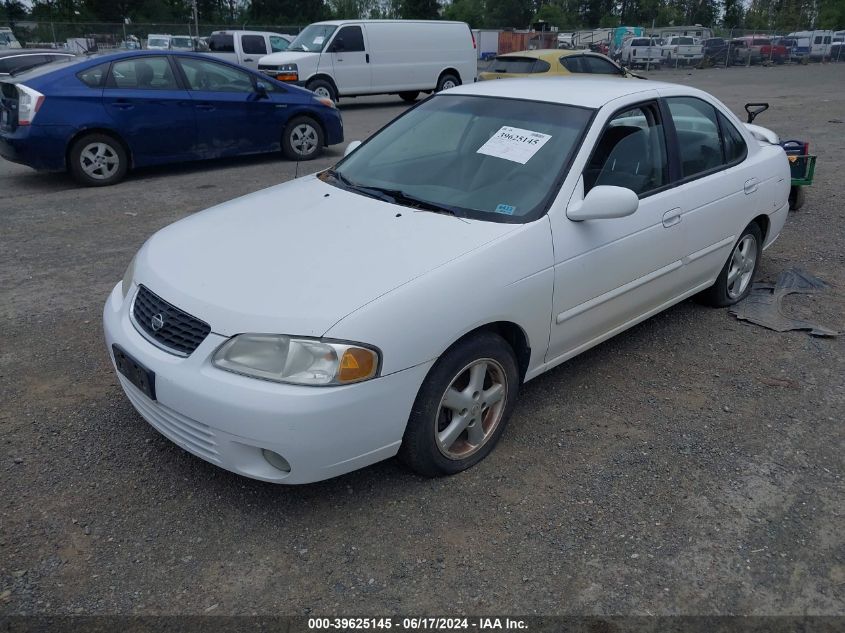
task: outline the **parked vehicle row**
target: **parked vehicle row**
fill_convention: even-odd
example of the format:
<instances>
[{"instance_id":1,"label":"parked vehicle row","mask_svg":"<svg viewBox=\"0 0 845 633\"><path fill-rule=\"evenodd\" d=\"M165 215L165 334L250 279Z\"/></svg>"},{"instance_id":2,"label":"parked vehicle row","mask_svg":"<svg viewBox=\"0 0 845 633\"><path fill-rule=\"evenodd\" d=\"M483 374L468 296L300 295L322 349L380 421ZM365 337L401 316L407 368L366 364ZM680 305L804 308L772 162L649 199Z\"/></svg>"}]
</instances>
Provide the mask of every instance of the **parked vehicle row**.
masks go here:
<instances>
[{"instance_id":1,"label":"parked vehicle row","mask_svg":"<svg viewBox=\"0 0 845 633\"><path fill-rule=\"evenodd\" d=\"M132 167L256 153L281 151L291 160L309 160L318 156L326 145L338 144L344 139L341 118L332 101L230 63L199 54L156 51L133 51L73 58L41 67L0 81L0 156L40 170L69 171L83 184L98 186L118 183Z\"/></svg>"},{"instance_id":2,"label":"parked vehicle row","mask_svg":"<svg viewBox=\"0 0 845 633\"><path fill-rule=\"evenodd\" d=\"M266 55L287 50L290 44L295 38L289 35L270 32L246 31L216 31L206 40L207 52L216 57L254 69L258 68L259 60Z\"/></svg>"}]
</instances>

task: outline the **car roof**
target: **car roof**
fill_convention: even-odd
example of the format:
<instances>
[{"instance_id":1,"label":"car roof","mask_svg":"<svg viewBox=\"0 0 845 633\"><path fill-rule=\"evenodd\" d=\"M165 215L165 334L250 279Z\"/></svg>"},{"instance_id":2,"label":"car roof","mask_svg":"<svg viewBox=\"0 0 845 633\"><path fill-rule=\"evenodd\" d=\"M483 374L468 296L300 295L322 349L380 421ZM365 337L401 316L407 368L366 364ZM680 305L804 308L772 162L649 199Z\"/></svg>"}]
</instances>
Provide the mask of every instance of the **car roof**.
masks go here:
<instances>
[{"instance_id":1,"label":"car roof","mask_svg":"<svg viewBox=\"0 0 845 633\"><path fill-rule=\"evenodd\" d=\"M75 53L71 51L59 49L30 49L4 49L0 50L0 57L4 58L9 57L36 54L54 54L70 56L75 56Z\"/></svg>"},{"instance_id":2,"label":"car roof","mask_svg":"<svg viewBox=\"0 0 845 633\"><path fill-rule=\"evenodd\" d=\"M593 108L600 108L610 101L618 98L645 92L653 92L662 88L678 89L679 85L662 82L648 81L621 81L616 77L576 76L563 78L557 77L506 79L465 84L449 90L447 94L459 94L532 100ZM690 95L699 94L695 89L685 87Z\"/></svg>"},{"instance_id":3,"label":"car roof","mask_svg":"<svg viewBox=\"0 0 845 633\"><path fill-rule=\"evenodd\" d=\"M542 59L546 60L554 58L585 54L595 54L586 49L536 49L534 50L515 51L508 53L503 53L496 56L500 58L505 57L525 57Z\"/></svg>"},{"instance_id":4,"label":"car roof","mask_svg":"<svg viewBox=\"0 0 845 633\"><path fill-rule=\"evenodd\" d=\"M444 20L414 20L386 19L382 20L374 19L347 19L345 20L331 20L316 22L312 24L317 25L330 25L337 26L354 23L362 23L367 24L371 23L382 24L394 23L409 24L407 23L426 24L466 24L465 22Z\"/></svg>"}]
</instances>

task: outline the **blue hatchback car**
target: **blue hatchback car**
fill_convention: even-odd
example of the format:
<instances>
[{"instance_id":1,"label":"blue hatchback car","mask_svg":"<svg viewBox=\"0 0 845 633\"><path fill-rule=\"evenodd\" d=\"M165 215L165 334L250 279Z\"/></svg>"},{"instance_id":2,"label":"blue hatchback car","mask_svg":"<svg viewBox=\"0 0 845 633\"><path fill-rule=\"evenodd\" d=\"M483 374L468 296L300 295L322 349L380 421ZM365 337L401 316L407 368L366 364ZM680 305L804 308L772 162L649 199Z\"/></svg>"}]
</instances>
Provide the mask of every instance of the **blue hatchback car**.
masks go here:
<instances>
[{"instance_id":1,"label":"blue hatchback car","mask_svg":"<svg viewBox=\"0 0 845 633\"><path fill-rule=\"evenodd\" d=\"M324 147L343 142L342 118L332 101L233 64L200 54L145 51L131 51L59 61L0 81L0 156L39 170L69 170L80 183L94 186L111 185L123 179L129 168L246 154L281 151L292 160L310 160L320 155Z\"/></svg>"}]
</instances>

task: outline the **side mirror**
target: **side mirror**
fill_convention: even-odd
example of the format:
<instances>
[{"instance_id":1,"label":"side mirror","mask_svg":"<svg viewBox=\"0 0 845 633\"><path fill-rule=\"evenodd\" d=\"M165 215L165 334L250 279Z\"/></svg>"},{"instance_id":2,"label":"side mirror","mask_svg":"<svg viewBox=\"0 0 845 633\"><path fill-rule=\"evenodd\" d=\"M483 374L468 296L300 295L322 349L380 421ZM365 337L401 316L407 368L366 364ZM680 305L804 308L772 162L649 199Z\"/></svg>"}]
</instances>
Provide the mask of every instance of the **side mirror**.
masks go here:
<instances>
[{"instance_id":1,"label":"side mirror","mask_svg":"<svg viewBox=\"0 0 845 633\"><path fill-rule=\"evenodd\" d=\"M614 186L600 185L592 188L582 201L572 202L567 209L566 214L570 220L577 221L620 218L632 215L638 208L639 200L636 194L630 189Z\"/></svg>"},{"instance_id":2,"label":"side mirror","mask_svg":"<svg viewBox=\"0 0 845 633\"><path fill-rule=\"evenodd\" d=\"M259 98L267 98L268 94L267 87L265 83L258 81L255 85L255 92Z\"/></svg>"},{"instance_id":3,"label":"side mirror","mask_svg":"<svg viewBox=\"0 0 845 633\"><path fill-rule=\"evenodd\" d=\"M362 143L362 142L358 140L354 140L349 143L346 148L344 152L344 157L347 156L356 150Z\"/></svg>"}]
</instances>

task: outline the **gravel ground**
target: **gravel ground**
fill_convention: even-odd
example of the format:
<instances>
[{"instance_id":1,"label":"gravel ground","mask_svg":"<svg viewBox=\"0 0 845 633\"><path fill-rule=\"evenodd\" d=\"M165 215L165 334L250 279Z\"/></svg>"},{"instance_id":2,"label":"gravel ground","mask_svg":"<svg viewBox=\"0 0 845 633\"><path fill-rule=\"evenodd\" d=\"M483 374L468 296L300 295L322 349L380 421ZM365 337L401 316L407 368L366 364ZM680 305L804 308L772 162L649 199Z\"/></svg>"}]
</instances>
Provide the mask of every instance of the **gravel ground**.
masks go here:
<instances>
[{"instance_id":1,"label":"gravel ground","mask_svg":"<svg viewBox=\"0 0 845 633\"><path fill-rule=\"evenodd\" d=\"M417 479L392 460L334 480L302 487L273 486L235 476L191 456L157 434L137 415L121 392L106 355L100 323L102 304L136 249L153 231L205 207L294 177L295 165L268 157L144 170L109 190L80 189L63 175L41 175L3 161L0 167L0 614L389 614L474 614L493 611L527 614L845 614L845 548L843 544L843 420L845 416L845 339L820 339L798 332L780 334L734 320L727 312L685 302L527 384L503 441L487 461L459 476L438 480ZM739 113L744 101L769 101L773 108L758 120L788 138L811 139L820 164L804 210L791 214L782 236L764 256L759 278L772 280L786 267L799 266L834 285L824 297L791 300L790 310L845 329L845 218L843 214L845 159L845 64L699 71L659 71L650 76L709 89ZM343 103L347 140L365 137L406 107L390 96ZM335 147L308 171L332 164L343 151Z\"/></svg>"}]
</instances>

